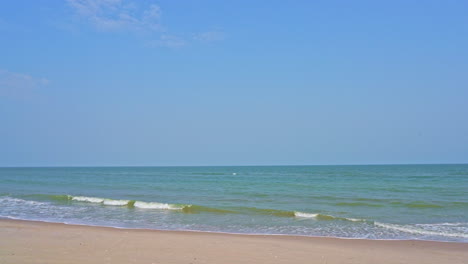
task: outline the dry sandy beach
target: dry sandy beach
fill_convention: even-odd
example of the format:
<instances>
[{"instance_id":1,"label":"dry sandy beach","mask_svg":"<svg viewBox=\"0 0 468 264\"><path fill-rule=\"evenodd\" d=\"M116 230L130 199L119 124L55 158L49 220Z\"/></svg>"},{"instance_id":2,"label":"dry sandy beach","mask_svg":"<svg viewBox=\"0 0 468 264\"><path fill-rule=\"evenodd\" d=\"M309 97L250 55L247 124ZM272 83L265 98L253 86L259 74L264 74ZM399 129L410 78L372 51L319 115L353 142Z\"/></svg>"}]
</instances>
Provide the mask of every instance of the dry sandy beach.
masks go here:
<instances>
[{"instance_id":1,"label":"dry sandy beach","mask_svg":"<svg viewBox=\"0 0 468 264\"><path fill-rule=\"evenodd\" d=\"M439 263L468 263L468 243L456 243L421 241L383 241L283 236L238 235L196 232L139 230L133 229L121 229L60 224L13 220L0 220L0 263L122 263L319 263Z\"/></svg>"}]
</instances>

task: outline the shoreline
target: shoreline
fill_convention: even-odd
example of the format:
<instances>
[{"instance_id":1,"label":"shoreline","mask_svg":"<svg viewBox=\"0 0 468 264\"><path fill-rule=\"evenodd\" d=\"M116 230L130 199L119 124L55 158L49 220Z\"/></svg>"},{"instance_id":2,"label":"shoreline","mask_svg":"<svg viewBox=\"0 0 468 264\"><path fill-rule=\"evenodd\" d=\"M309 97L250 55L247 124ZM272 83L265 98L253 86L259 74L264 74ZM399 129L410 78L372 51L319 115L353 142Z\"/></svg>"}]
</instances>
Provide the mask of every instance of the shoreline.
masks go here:
<instances>
[{"instance_id":1,"label":"shoreline","mask_svg":"<svg viewBox=\"0 0 468 264\"><path fill-rule=\"evenodd\" d=\"M444 243L467 244L468 246L468 242L450 241L429 240L407 239L374 239L362 238L344 237L322 236L297 235L285 234L272 234L250 233L235 233L215 231L193 230L167 230L163 229L141 228L120 227L114 226L108 226L94 225L84 224L70 223L35 220L19 219L3 217L0 217L0 222L4 221L8 221L29 222L40 224L54 224L68 226L87 227L100 228L122 230L130 230L154 232L182 232L193 233L198 234L199 233L227 235L240 236L251 236L270 237L268 236L277 237L306 238L319 239L329 239L367 241L406 241L429 242Z\"/></svg>"},{"instance_id":2,"label":"shoreline","mask_svg":"<svg viewBox=\"0 0 468 264\"><path fill-rule=\"evenodd\" d=\"M276 235L232 234L197 231L172 231L148 229L132 229L44 222L24 220L0 219L0 263L152 263L231 263L235 262L260 263L409 263L465 263L468 258L468 243L414 240L378 240Z\"/></svg>"}]
</instances>

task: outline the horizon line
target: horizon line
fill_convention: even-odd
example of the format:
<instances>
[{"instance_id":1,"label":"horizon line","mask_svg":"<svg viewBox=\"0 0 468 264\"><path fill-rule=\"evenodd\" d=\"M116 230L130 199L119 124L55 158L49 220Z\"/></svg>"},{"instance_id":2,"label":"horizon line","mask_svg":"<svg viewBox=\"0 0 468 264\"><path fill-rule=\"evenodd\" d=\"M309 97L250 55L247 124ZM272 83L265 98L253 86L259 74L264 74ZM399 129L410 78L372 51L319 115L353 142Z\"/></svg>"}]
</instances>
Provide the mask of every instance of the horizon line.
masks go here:
<instances>
[{"instance_id":1,"label":"horizon line","mask_svg":"<svg viewBox=\"0 0 468 264\"><path fill-rule=\"evenodd\" d=\"M297 164L293 165L289 164L273 165L78 165L40 166L0 166L0 168L141 168L145 167L148 168L152 168L177 167L291 167L298 166L296 167L305 166L303 167L310 166L377 166L408 165L468 165L468 163L371 163L367 164Z\"/></svg>"}]
</instances>

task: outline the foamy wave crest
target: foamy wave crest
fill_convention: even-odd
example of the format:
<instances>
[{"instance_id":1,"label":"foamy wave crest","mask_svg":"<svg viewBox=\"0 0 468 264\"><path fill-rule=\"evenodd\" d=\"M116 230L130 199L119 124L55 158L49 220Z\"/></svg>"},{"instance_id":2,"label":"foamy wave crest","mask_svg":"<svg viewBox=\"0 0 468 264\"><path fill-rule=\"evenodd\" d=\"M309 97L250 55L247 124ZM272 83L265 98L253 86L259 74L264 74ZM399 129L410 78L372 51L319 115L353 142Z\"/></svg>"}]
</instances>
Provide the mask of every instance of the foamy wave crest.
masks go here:
<instances>
[{"instance_id":1,"label":"foamy wave crest","mask_svg":"<svg viewBox=\"0 0 468 264\"><path fill-rule=\"evenodd\" d=\"M75 201L82 202L97 203L105 205L118 206L126 206L139 208L144 209L149 209L172 210L183 210L187 209L191 207L191 205L181 205L165 203L153 202L134 201L130 200L118 200L103 198L96 197L76 196L69 196L69 199Z\"/></svg>"},{"instance_id":2,"label":"foamy wave crest","mask_svg":"<svg viewBox=\"0 0 468 264\"><path fill-rule=\"evenodd\" d=\"M68 196L70 200L82 202L96 203L100 203L106 205L120 206L124 206L129 205L130 201L131 200L117 200L101 198L96 197L76 196Z\"/></svg>"},{"instance_id":3,"label":"foamy wave crest","mask_svg":"<svg viewBox=\"0 0 468 264\"><path fill-rule=\"evenodd\" d=\"M0 199L0 204L5 204L3 203L10 205L22 204L31 205L45 205L45 203L36 201L26 200L21 199L17 198L9 197L3 197L1 198Z\"/></svg>"},{"instance_id":4,"label":"foamy wave crest","mask_svg":"<svg viewBox=\"0 0 468 264\"><path fill-rule=\"evenodd\" d=\"M317 214L315 214L300 212L294 212L294 216L296 217L305 218L315 218L319 215Z\"/></svg>"},{"instance_id":5,"label":"foamy wave crest","mask_svg":"<svg viewBox=\"0 0 468 264\"><path fill-rule=\"evenodd\" d=\"M404 225L388 224L386 223L374 222L375 225L383 228L388 229L394 230L407 233L423 235L434 236L454 237L457 238L468 238L468 233L464 233L445 231L435 231L431 230L423 229L421 225L419 225L419 228L414 226Z\"/></svg>"},{"instance_id":6,"label":"foamy wave crest","mask_svg":"<svg viewBox=\"0 0 468 264\"><path fill-rule=\"evenodd\" d=\"M346 220L354 222L367 222L367 220L354 218L346 218Z\"/></svg>"},{"instance_id":7,"label":"foamy wave crest","mask_svg":"<svg viewBox=\"0 0 468 264\"><path fill-rule=\"evenodd\" d=\"M83 202L98 203L103 203L104 199L102 198L93 197L77 196L73 196L72 195L71 200Z\"/></svg>"},{"instance_id":8,"label":"foamy wave crest","mask_svg":"<svg viewBox=\"0 0 468 264\"><path fill-rule=\"evenodd\" d=\"M439 226L457 226L455 227L464 226L468 226L468 223L458 222L460 223L443 223L427 224L416 224L416 226L430 227Z\"/></svg>"},{"instance_id":9,"label":"foamy wave crest","mask_svg":"<svg viewBox=\"0 0 468 264\"><path fill-rule=\"evenodd\" d=\"M363 219L349 218L341 217L337 217L329 215L321 214L307 213L296 211L295 210L294 215L295 217L302 218L313 218L317 220L339 220L357 222L365 222L367 221Z\"/></svg>"},{"instance_id":10,"label":"foamy wave crest","mask_svg":"<svg viewBox=\"0 0 468 264\"><path fill-rule=\"evenodd\" d=\"M108 199L104 199L103 204L106 205L123 206L128 205L130 201L131 200L116 200Z\"/></svg>"},{"instance_id":11,"label":"foamy wave crest","mask_svg":"<svg viewBox=\"0 0 468 264\"><path fill-rule=\"evenodd\" d=\"M184 209L185 206L165 203L151 202L147 202L137 201L134 203L134 207L145 209L156 209L175 210L180 210Z\"/></svg>"}]
</instances>

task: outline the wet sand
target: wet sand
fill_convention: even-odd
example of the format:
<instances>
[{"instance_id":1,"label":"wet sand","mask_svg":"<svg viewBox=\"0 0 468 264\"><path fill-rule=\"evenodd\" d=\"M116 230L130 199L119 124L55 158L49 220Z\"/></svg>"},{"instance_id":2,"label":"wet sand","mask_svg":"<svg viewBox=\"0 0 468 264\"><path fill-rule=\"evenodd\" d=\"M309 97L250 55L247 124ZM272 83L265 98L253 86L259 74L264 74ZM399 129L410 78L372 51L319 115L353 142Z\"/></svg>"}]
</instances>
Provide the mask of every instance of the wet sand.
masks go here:
<instances>
[{"instance_id":1,"label":"wet sand","mask_svg":"<svg viewBox=\"0 0 468 264\"><path fill-rule=\"evenodd\" d=\"M422 241L400 241L345 239L313 237L244 235L178 231L162 231L138 229L122 229L49 223L2 219L0 223L0 264L37 263L111 263L115 264L124 263L218 263L328 263L367 263L371 264L400 263L452 263L468 263L468 243L457 243Z\"/></svg>"}]
</instances>

